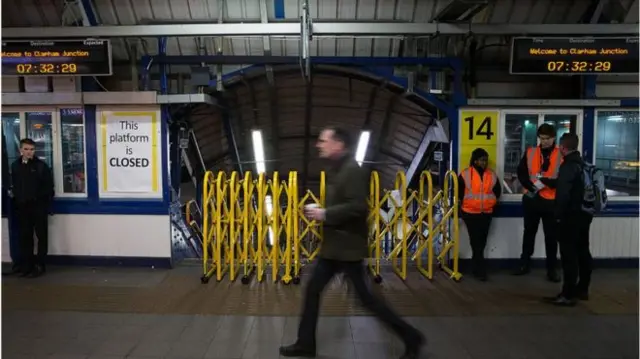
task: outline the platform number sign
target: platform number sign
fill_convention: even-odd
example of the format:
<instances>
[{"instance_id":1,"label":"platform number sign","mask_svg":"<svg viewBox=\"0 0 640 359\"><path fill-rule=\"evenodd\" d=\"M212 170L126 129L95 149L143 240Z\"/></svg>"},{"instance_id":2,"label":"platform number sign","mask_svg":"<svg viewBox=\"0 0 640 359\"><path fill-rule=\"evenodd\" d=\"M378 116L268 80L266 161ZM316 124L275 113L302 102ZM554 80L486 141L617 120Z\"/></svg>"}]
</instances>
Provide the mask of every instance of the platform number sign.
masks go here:
<instances>
[{"instance_id":1,"label":"platform number sign","mask_svg":"<svg viewBox=\"0 0 640 359\"><path fill-rule=\"evenodd\" d=\"M479 121L474 116L464 118L464 121L468 127L467 131L469 140L474 140L474 137L478 136L480 137L484 137L489 141L495 134L492 129L492 121L491 117L485 117ZM478 126L478 121L480 123Z\"/></svg>"},{"instance_id":2,"label":"platform number sign","mask_svg":"<svg viewBox=\"0 0 640 359\"><path fill-rule=\"evenodd\" d=\"M470 162L471 154L476 148L484 148L489 154L489 167L496 170L496 166L498 138L498 121L499 111L475 110L460 110L460 121L458 170L460 171L469 166Z\"/></svg>"}]
</instances>

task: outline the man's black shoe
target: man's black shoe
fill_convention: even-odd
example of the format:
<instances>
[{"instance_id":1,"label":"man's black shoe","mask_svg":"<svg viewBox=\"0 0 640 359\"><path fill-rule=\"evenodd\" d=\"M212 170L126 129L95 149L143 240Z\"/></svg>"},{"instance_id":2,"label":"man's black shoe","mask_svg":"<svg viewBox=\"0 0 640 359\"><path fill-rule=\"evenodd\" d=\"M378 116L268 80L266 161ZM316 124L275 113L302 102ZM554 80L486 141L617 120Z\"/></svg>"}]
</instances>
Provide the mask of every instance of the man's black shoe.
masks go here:
<instances>
[{"instance_id":1,"label":"man's black shoe","mask_svg":"<svg viewBox=\"0 0 640 359\"><path fill-rule=\"evenodd\" d=\"M17 265L13 265L12 267L11 274L18 274L22 273L22 269L21 266Z\"/></svg>"},{"instance_id":2,"label":"man's black shoe","mask_svg":"<svg viewBox=\"0 0 640 359\"><path fill-rule=\"evenodd\" d=\"M488 276L486 272L484 271L480 271L475 273L474 272L474 277L480 281L485 282L488 280Z\"/></svg>"},{"instance_id":3,"label":"man's black shoe","mask_svg":"<svg viewBox=\"0 0 640 359\"><path fill-rule=\"evenodd\" d=\"M527 265L522 265L516 269L512 274L516 276L520 276L524 275L529 274L530 270L530 267Z\"/></svg>"},{"instance_id":4,"label":"man's black shoe","mask_svg":"<svg viewBox=\"0 0 640 359\"><path fill-rule=\"evenodd\" d=\"M33 269L27 276L27 277L32 278L34 278L42 276L45 272L45 271L44 267L40 265L36 265Z\"/></svg>"},{"instance_id":5,"label":"man's black shoe","mask_svg":"<svg viewBox=\"0 0 640 359\"><path fill-rule=\"evenodd\" d=\"M556 271L548 271L547 273L547 277L548 281L555 283L559 283L561 281L560 277L557 273Z\"/></svg>"},{"instance_id":6,"label":"man's black shoe","mask_svg":"<svg viewBox=\"0 0 640 359\"><path fill-rule=\"evenodd\" d=\"M558 306L572 307L576 305L577 303L575 299L566 298L564 295L560 294L560 295L553 297L548 297L544 298L544 301L550 304L552 304Z\"/></svg>"},{"instance_id":7,"label":"man's black shoe","mask_svg":"<svg viewBox=\"0 0 640 359\"><path fill-rule=\"evenodd\" d=\"M589 299L589 295L587 291L578 291L576 294L576 298L579 300L584 301L588 301Z\"/></svg>"},{"instance_id":8,"label":"man's black shoe","mask_svg":"<svg viewBox=\"0 0 640 359\"><path fill-rule=\"evenodd\" d=\"M407 341L406 345L406 349L404 353L399 359L418 359L420 356L420 352L422 348L426 343L426 339L422 333L417 330L413 339Z\"/></svg>"},{"instance_id":9,"label":"man's black shoe","mask_svg":"<svg viewBox=\"0 0 640 359\"><path fill-rule=\"evenodd\" d=\"M549 303L554 301L563 296L562 293L560 293L554 296L548 297L543 297L542 300Z\"/></svg>"},{"instance_id":10,"label":"man's black shoe","mask_svg":"<svg viewBox=\"0 0 640 359\"><path fill-rule=\"evenodd\" d=\"M29 267L31 268L24 268L20 271L19 276L20 277L27 277L31 275L31 273L36 269L33 267Z\"/></svg>"},{"instance_id":11,"label":"man's black shoe","mask_svg":"<svg viewBox=\"0 0 640 359\"><path fill-rule=\"evenodd\" d=\"M288 357L303 357L316 358L316 352L315 348L307 348L297 344L292 344L292 345L280 347L279 351L281 356Z\"/></svg>"}]
</instances>

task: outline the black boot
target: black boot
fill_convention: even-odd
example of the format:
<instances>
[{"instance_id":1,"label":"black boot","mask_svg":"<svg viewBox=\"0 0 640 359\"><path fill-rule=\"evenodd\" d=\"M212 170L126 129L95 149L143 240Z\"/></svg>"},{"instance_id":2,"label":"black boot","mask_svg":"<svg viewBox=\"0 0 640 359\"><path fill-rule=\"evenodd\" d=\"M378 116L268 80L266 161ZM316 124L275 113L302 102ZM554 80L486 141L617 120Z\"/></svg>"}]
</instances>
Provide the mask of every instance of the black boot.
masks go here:
<instances>
[{"instance_id":1,"label":"black boot","mask_svg":"<svg viewBox=\"0 0 640 359\"><path fill-rule=\"evenodd\" d=\"M585 289L583 285L582 286L579 282L576 288L576 299L583 301L588 301L589 299L589 293L588 289Z\"/></svg>"},{"instance_id":2,"label":"black boot","mask_svg":"<svg viewBox=\"0 0 640 359\"><path fill-rule=\"evenodd\" d=\"M404 354L399 359L418 359L420 356L420 352L422 348L425 344L426 340L424 336L421 332L417 331L412 335L412 338L406 341L406 348Z\"/></svg>"},{"instance_id":3,"label":"black boot","mask_svg":"<svg viewBox=\"0 0 640 359\"><path fill-rule=\"evenodd\" d=\"M309 347L303 346L297 343L287 346L281 346L279 350L280 354L285 357L303 357L316 358L316 351L315 347Z\"/></svg>"},{"instance_id":4,"label":"black boot","mask_svg":"<svg viewBox=\"0 0 640 359\"><path fill-rule=\"evenodd\" d=\"M527 260L522 260L518 268L513 272L513 275L519 276L528 274L530 271L530 262Z\"/></svg>"},{"instance_id":5,"label":"black boot","mask_svg":"<svg viewBox=\"0 0 640 359\"><path fill-rule=\"evenodd\" d=\"M547 277L548 281L555 283L559 283L561 280L556 270L552 269L547 271Z\"/></svg>"},{"instance_id":6,"label":"black boot","mask_svg":"<svg viewBox=\"0 0 640 359\"><path fill-rule=\"evenodd\" d=\"M33 265L25 265L27 266L23 266L20 271L19 274L20 277L26 277L31 276L32 272L35 270L35 266Z\"/></svg>"},{"instance_id":7,"label":"black boot","mask_svg":"<svg viewBox=\"0 0 640 359\"><path fill-rule=\"evenodd\" d=\"M12 266L11 273L9 274L14 274L16 275L22 273L22 266L19 264L13 264Z\"/></svg>"},{"instance_id":8,"label":"black boot","mask_svg":"<svg viewBox=\"0 0 640 359\"><path fill-rule=\"evenodd\" d=\"M480 281L487 281L487 273L485 265L483 260L479 260L474 263L474 265L473 276Z\"/></svg>"},{"instance_id":9,"label":"black boot","mask_svg":"<svg viewBox=\"0 0 640 359\"><path fill-rule=\"evenodd\" d=\"M34 278L42 276L46 271L45 267L43 265L37 264L33 267L33 269L27 276L30 278Z\"/></svg>"},{"instance_id":10,"label":"black boot","mask_svg":"<svg viewBox=\"0 0 640 359\"><path fill-rule=\"evenodd\" d=\"M543 298L544 301L550 304L557 305L555 306L571 307L575 306L578 302L574 299L568 297L561 293L561 294L558 295L554 297L549 297Z\"/></svg>"}]
</instances>

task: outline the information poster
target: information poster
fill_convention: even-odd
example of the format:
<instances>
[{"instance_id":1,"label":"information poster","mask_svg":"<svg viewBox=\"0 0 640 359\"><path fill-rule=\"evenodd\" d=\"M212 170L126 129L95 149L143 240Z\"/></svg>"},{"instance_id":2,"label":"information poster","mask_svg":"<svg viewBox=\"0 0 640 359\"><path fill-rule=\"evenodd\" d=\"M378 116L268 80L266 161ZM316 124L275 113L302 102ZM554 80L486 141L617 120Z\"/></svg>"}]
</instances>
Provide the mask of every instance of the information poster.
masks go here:
<instances>
[{"instance_id":1,"label":"information poster","mask_svg":"<svg viewBox=\"0 0 640 359\"><path fill-rule=\"evenodd\" d=\"M129 193L150 194L159 192L160 188L159 178L160 144L160 127L157 112L153 111L146 112L103 112L101 118L99 129L100 187L101 193Z\"/></svg>"},{"instance_id":2,"label":"information poster","mask_svg":"<svg viewBox=\"0 0 640 359\"><path fill-rule=\"evenodd\" d=\"M498 138L498 125L499 111L495 110L461 110L459 118L459 154L458 171L460 172L464 169L469 166L472 152L477 148L484 148L489 154L489 168L497 172L496 166Z\"/></svg>"}]
</instances>

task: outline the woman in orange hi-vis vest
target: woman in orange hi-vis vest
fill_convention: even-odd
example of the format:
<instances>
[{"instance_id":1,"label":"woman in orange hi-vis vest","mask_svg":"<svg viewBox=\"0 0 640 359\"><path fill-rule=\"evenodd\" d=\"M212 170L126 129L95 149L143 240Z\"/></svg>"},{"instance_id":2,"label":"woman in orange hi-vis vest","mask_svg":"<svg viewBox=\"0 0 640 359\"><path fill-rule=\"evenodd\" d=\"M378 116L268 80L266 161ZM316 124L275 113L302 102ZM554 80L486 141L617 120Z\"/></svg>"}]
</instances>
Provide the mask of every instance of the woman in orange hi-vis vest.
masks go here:
<instances>
[{"instance_id":1,"label":"woman in orange hi-vis vest","mask_svg":"<svg viewBox=\"0 0 640 359\"><path fill-rule=\"evenodd\" d=\"M469 167L463 170L459 175L459 191L458 195L460 200L461 216L467 228L472 250L473 275L481 281L487 281L487 274L484 254L494 209L501 194L501 185L494 171L488 168L489 155L483 148L477 148L472 153Z\"/></svg>"},{"instance_id":2,"label":"woman in orange hi-vis vest","mask_svg":"<svg viewBox=\"0 0 640 359\"><path fill-rule=\"evenodd\" d=\"M523 275L529 273L531 258L534 252L535 240L540 221L542 221L545 242L547 279L552 282L559 282L560 278L556 272L557 262L558 244L556 236L557 229L553 216L554 201L556 194L556 183L560 165L562 161L562 156L555 144L556 136L556 129L553 125L544 123L537 130L539 146L527 149L518 166L518 179L524 188L523 202L524 218L524 229L522 246L521 261L514 275Z\"/></svg>"}]
</instances>

